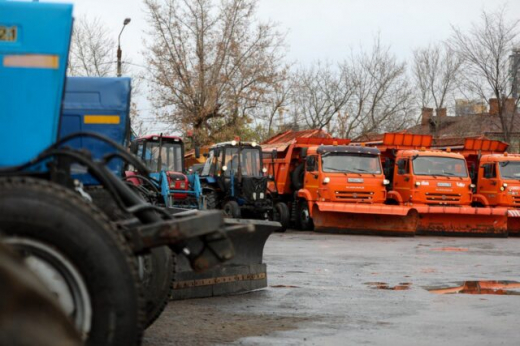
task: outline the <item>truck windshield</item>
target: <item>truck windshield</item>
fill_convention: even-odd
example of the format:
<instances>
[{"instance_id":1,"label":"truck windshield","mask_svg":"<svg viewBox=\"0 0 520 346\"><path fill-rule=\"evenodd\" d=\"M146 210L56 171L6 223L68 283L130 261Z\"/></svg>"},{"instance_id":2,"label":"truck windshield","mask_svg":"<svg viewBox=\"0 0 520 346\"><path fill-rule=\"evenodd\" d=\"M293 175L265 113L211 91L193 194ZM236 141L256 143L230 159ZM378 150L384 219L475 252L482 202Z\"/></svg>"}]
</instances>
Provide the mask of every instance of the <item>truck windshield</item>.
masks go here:
<instances>
[{"instance_id":1,"label":"truck windshield","mask_svg":"<svg viewBox=\"0 0 520 346\"><path fill-rule=\"evenodd\" d=\"M505 161L499 163L500 171L500 176L505 179L520 179L520 161Z\"/></svg>"},{"instance_id":2,"label":"truck windshield","mask_svg":"<svg viewBox=\"0 0 520 346\"><path fill-rule=\"evenodd\" d=\"M468 177L465 160L461 159L445 157L425 156L418 156L413 159L413 171L415 175L445 176L464 177Z\"/></svg>"},{"instance_id":3,"label":"truck windshield","mask_svg":"<svg viewBox=\"0 0 520 346\"><path fill-rule=\"evenodd\" d=\"M168 171L183 172L183 160L182 145L178 143L163 142L161 149L161 165L160 170ZM145 147L145 151L143 155L143 159L146 165L150 170L155 172L158 170L159 152L159 142L146 142Z\"/></svg>"},{"instance_id":4,"label":"truck windshield","mask_svg":"<svg viewBox=\"0 0 520 346\"><path fill-rule=\"evenodd\" d=\"M381 168L379 156L347 153L325 153L321 155L322 165L322 171L331 173L335 172L352 173L356 173L381 174Z\"/></svg>"},{"instance_id":5,"label":"truck windshield","mask_svg":"<svg viewBox=\"0 0 520 346\"><path fill-rule=\"evenodd\" d=\"M238 154L240 150L240 160L241 172L243 176L252 176L257 177L261 176L260 149L244 148L241 149L237 148L226 148L225 153L225 163L223 163L227 166L227 170L224 173L225 176L230 176L232 171L236 175L238 171L238 165L239 159Z\"/></svg>"}]
</instances>

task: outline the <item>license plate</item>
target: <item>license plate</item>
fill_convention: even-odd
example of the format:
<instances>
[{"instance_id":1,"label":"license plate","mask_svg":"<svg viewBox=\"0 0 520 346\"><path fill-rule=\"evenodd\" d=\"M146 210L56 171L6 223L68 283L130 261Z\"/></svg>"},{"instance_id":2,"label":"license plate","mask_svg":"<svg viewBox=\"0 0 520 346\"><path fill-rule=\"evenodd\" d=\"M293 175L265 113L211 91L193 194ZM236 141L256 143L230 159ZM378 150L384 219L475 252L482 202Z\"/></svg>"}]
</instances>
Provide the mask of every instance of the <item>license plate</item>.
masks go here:
<instances>
[{"instance_id":1,"label":"license plate","mask_svg":"<svg viewBox=\"0 0 520 346\"><path fill-rule=\"evenodd\" d=\"M15 26L7 27L9 26L4 26L0 25L0 41L3 42L16 42L17 40L17 27Z\"/></svg>"},{"instance_id":2,"label":"license plate","mask_svg":"<svg viewBox=\"0 0 520 346\"><path fill-rule=\"evenodd\" d=\"M442 187L450 187L452 186L451 183L447 183L439 182L437 185L437 186Z\"/></svg>"},{"instance_id":3,"label":"license plate","mask_svg":"<svg viewBox=\"0 0 520 346\"><path fill-rule=\"evenodd\" d=\"M362 178L348 178L348 182L351 183L363 183L364 181L364 179Z\"/></svg>"}]
</instances>

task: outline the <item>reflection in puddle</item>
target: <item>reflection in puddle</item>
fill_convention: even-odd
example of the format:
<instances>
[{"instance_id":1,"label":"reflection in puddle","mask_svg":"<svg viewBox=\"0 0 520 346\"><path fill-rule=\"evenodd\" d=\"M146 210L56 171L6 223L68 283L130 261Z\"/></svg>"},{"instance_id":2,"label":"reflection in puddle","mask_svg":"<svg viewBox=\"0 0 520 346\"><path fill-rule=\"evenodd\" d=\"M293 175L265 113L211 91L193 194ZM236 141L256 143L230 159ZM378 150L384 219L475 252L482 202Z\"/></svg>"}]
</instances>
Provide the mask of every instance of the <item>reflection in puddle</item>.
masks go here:
<instances>
[{"instance_id":1,"label":"reflection in puddle","mask_svg":"<svg viewBox=\"0 0 520 346\"><path fill-rule=\"evenodd\" d=\"M411 283L398 283L400 284L394 286L390 286L386 283L382 282L367 282L365 284L374 289L391 290L400 291L402 290L406 290L410 289Z\"/></svg>"},{"instance_id":2,"label":"reflection in puddle","mask_svg":"<svg viewBox=\"0 0 520 346\"><path fill-rule=\"evenodd\" d=\"M520 295L520 283L515 281L465 281L467 282L461 283L454 287L431 287L426 289L432 293L439 294L475 294L508 295Z\"/></svg>"}]
</instances>

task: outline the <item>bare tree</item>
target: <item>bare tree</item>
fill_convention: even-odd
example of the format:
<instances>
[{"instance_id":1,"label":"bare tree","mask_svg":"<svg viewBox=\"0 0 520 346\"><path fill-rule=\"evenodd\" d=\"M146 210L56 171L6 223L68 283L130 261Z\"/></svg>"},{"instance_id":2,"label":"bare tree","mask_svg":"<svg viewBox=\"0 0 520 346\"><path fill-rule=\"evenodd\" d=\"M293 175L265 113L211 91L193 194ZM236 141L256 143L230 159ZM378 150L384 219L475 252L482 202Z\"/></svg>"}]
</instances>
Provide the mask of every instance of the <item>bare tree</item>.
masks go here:
<instances>
[{"instance_id":1,"label":"bare tree","mask_svg":"<svg viewBox=\"0 0 520 346\"><path fill-rule=\"evenodd\" d=\"M436 110L446 107L448 97L452 95L458 84L459 73L462 65L462 61L461 57L453 52L448 45L443 43L439 44L431 45L425 48L414 50L414 63L412 68L415 81L415 85L420 95L420 108L433 106Z\"/></svg>"},{"instance_id":2,"label":"bare tree","mask_svg":"<svg viewBox=\"0 0 520 346\"><path fill-rule=\"evenodd\" d=\"M413 92L408 80L406 64L397 60L395 56L390 53L389 48L382 45L379 38L376 38L370 52L362 51L357 54L352 53L349 59L342 64L342 72L343 78L349 80L348 84L350 88L350 97L344 108L343 112L339 115L334 126L335 133L342 137L353 137L375 132L394 131L403 129L413 121L414 110L413 105Z\"/></svg>"},{"instance_id":3,"label":"bare tree","mask_svg":"<svg viewBox=\"0 0 520 346\"><path fill-rule=\"evenodd\" d=\"M223 139L232 134L238 134L253 121L248 114L265 100L273 86L279 79L284 51L284 37L272 23L258 23L255 18L257 0L221 0L217 3L211 0L145 0L151 26L150 38L145 44L148 50L145 54L150 67L149 80L152 91L151 101L159 110L162 117L177 129L185 130L192 128L201 142Z\"/></svg>"},{"instance_id":4,"label":"bare tree","mask_svg":"<svg viewBox=\"0 0 520 346\"><path fill-rule=\"evenodd\" d=\"M507 107L508 100L512 95L512 90L510 86L510 78L515 78L517 71L509 72L509 57L518 43L520 20L507 21L505 17L506 7L502 7L498 12L482 12L481 21L473 24L470 30L466 32L453 26L453 34L449 41L450 47L460 56L464 63L463 67L464 75L464 87L472 94L487 101L491 96L498 100L498 114L505 141L510 141L515 116L514 115L519 99L514 100L515 107Z\"/></svg>"},{"instance_id":5,"label":"bare tree","mask_svg":"<svg viewBox=\"0 0 520 346\"><path fill-rule=\"evenodd\" d=\"M342 76L340 72L333 70L330 64L325 64L318 62L309 68L301 68L295 72L294 83L294 89L292 101L297 113L301 115L309 128L322 129L326 127L348 102L351 96L351 88L349 84L350 79L348 75Z\"/></svg>"},{"instance_id":6,"label":"bare tree","mask_svg":"<svg viewBox=\"0 0 520 346\"><path fill-rule=\"evenodd\" d=\"M81 17L75 20L72 36L68 67L68 75L73 76L88 76L103 77L115 75L116 58L115 45L115 40L108 36L109 31L99 18L90 19L86 17Z\"/></svg>"}]
</instances>

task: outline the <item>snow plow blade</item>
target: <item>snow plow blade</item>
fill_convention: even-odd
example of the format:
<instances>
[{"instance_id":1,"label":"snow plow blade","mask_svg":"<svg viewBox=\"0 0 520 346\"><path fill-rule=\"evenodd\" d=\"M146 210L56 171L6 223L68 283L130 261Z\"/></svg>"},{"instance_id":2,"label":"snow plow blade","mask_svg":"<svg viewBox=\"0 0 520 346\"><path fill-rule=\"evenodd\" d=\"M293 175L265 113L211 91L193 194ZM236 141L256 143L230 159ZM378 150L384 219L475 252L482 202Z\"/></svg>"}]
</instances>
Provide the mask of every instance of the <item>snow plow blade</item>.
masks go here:
<instances>
[{"instance_id":1,"label":"snow plow blade","mask_svg":"<svg viewBox=\"0 0 520 346\"><path fill-rule=\"evenodd\" d=\"M507 224L508 234L509 236L518 237L520 236L520 210L515 209L513 210L508 210L508 215Z\"/></svg>"},{"instance_id":2,"label":"snow plow blade","mask_svg":"<svg viewBox=\"0 0 520 346\"><path fill-rule=\"evenodd\" d=\"M182 255L176 256L174 287L172 295L173 300L209 297L241 293L263 288L267 286L267 280L266 265L263 261L263 252L264 246L270 234L279 229L281 225L277 222L253 220L225 219L225 227L231 229L225 233L231 241L235 250L235 256L225 263L203 272L197 273L192 270L186 257ZM253 225L249 229L243 225Z\"/></svg>"},{"instance_id":3,"label":"snow plow blade","mask_svg":"<svg viewBox=\"0 0 520 346\"><path fill-rule=\"evenodd\" d=\"M407 236L414 236L419 220L417 212L409 207L403 206L337 203L323 202L317 202L314 208L312 215L316 231L351 234L380 235Z\"/></svg>"},{"instance_id":4,"label":"snow plow blade","mask_svg":"<svg viewBox=\"0 0 520 346\"><path fill-rule=\"evenodd\" d=\"M508 237L508 212L506 208L485 208L463 207L425 206L413 206L419 212L420 220L416 233L418 235L466 236L493 237Z\"/></svg>"}]
</instances>

